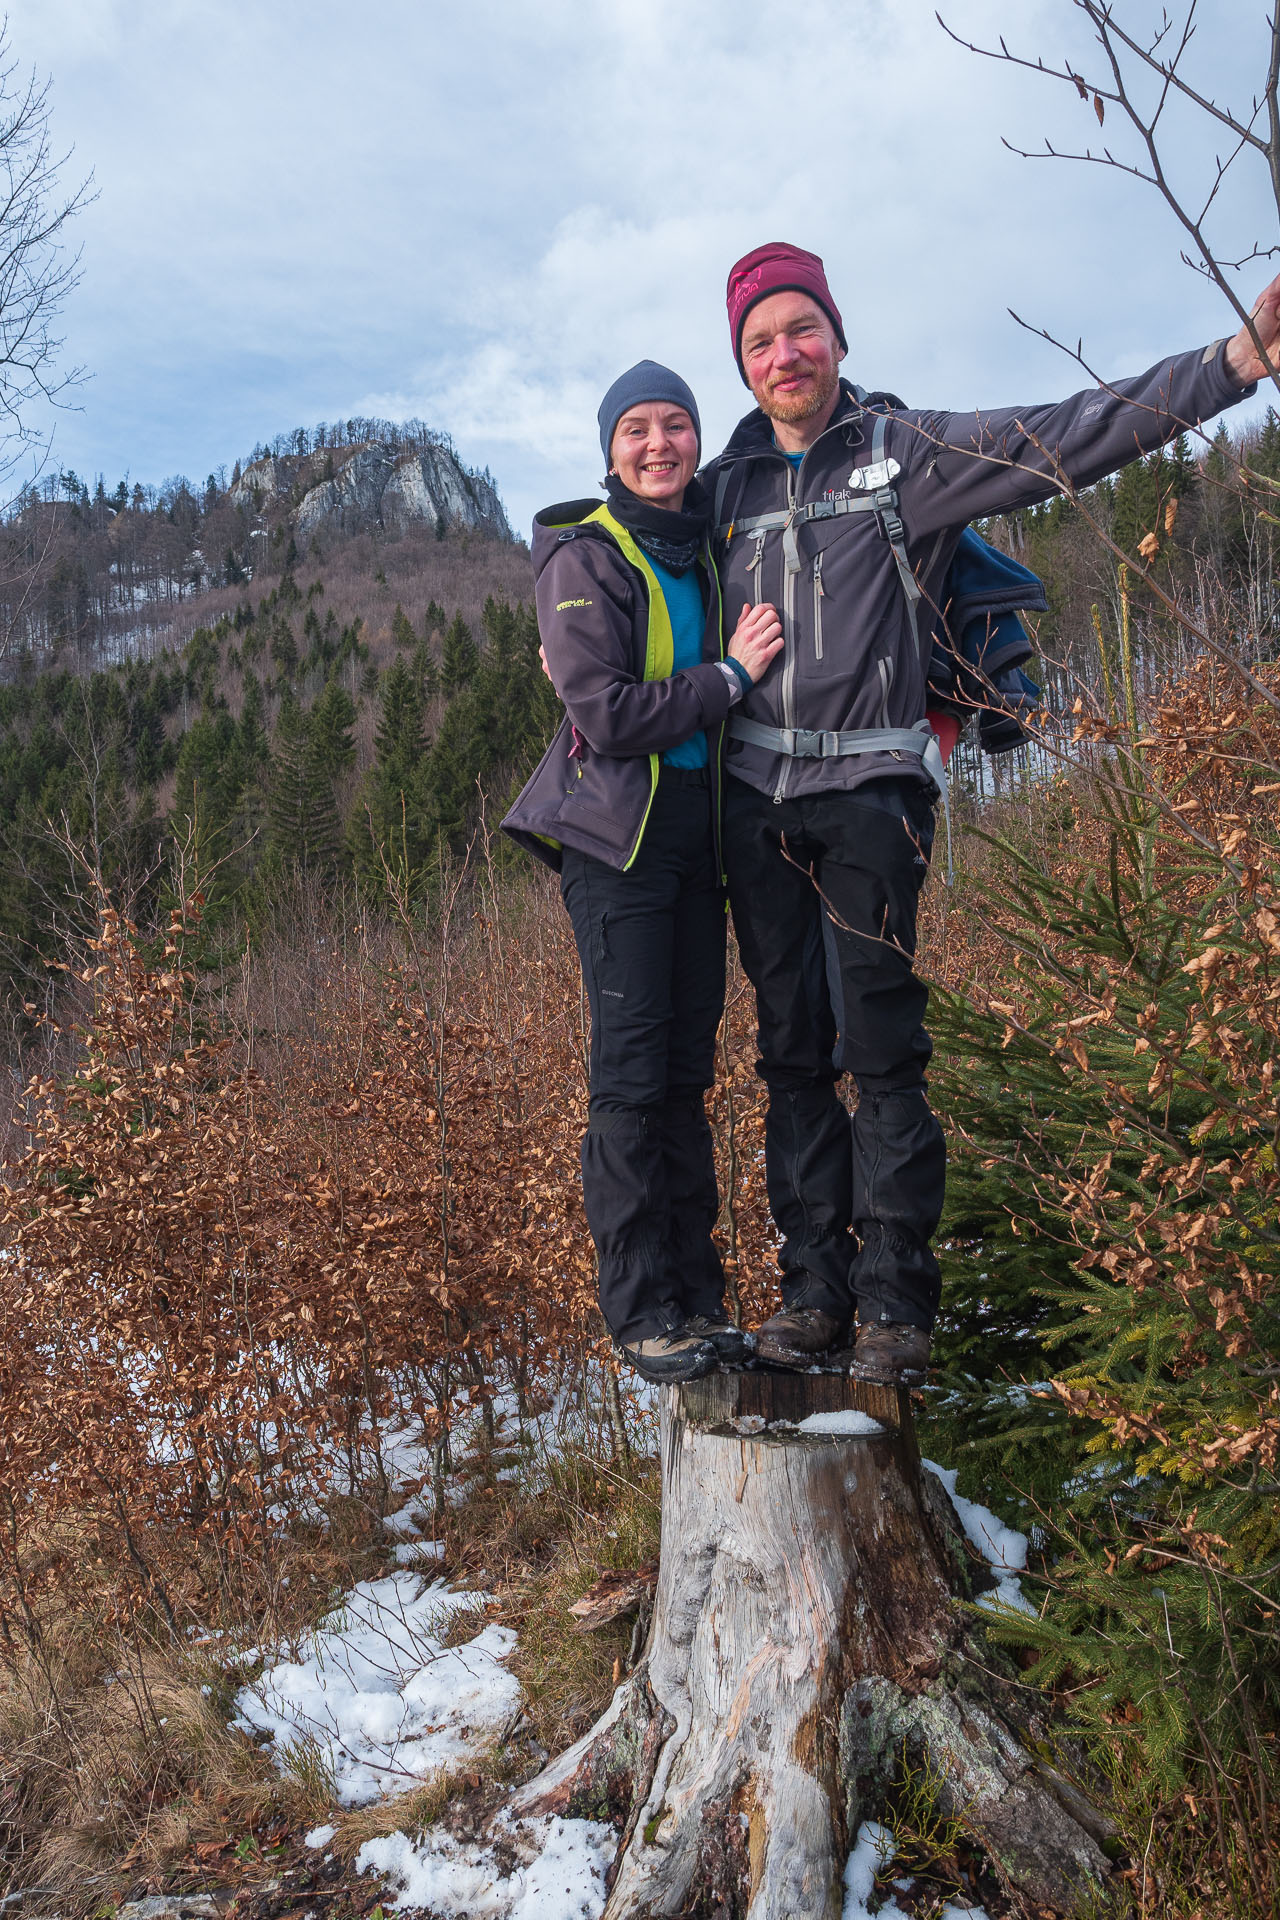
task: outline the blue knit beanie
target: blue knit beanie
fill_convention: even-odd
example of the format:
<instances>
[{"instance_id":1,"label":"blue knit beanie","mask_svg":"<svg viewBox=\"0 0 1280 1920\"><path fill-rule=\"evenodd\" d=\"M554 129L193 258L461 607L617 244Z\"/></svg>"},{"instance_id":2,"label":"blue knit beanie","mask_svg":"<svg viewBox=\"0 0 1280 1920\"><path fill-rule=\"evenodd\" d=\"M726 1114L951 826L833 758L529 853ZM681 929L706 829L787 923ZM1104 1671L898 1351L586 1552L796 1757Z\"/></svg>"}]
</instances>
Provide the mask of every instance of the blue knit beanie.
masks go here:
<instances>
[{"instance_id":1,"label":"blue knit beanie","mask_svg":"<svg viewBox=\"0 0 1280 1920\"><path fill-rule=\"evenodd\" d=\"M632 407L647 402L667 402L684 408L689 414L697 434L699 459L701 455L701 427L696 401L688 385L673 371L651 360L642 360L618 377L607 391L598 411L601 445L608 470L612 440L619 421Z\"/></svg>"}]
</instances>

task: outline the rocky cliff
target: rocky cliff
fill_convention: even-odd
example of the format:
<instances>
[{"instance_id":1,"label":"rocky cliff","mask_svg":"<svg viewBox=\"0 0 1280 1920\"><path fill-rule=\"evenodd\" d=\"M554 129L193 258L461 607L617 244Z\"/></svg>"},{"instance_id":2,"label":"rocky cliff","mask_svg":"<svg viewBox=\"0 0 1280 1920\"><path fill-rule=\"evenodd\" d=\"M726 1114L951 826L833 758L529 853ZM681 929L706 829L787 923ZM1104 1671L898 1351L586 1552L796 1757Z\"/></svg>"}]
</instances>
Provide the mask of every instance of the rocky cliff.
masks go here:
<instances>
[{"instance_id":1,"label":"rocky cliff","mask_svg":"<svg viewBox=\"0 0 1280 1920\"><path fill-rule=\"evenodd\" d=\"M500 497L490 477L466 468L448 443L423 438L409 448L378 439L298 455L267 454L248 465L230 490L233 503L260 509L267 506L286 507L295 532L308 535L329 527L349 533L375 527L395 532L425 522L442 532L449 528L482 531L507 541L513 538Z\"/></svg>"}]
</instances>

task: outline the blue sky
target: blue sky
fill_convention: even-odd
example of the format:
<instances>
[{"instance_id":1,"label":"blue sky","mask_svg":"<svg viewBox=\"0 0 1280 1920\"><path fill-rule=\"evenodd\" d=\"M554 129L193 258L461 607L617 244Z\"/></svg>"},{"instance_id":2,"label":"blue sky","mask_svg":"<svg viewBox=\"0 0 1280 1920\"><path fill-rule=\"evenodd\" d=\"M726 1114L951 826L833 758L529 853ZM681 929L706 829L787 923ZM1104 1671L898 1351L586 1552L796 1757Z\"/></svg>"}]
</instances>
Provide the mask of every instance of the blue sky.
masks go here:
<instances>
[{"instance_id":1,"label":"blue sky","mask_svg":"<svg viewBox=\"0 0 1280 1920\"><path fill-rule=\"evenodd\" d=\"M675 364L699 394L708 449L719 445L746 404L728 349L722 286L732 258L764 239L789 237L823 254L846 321L851 377L923 404L997 404L1058 396L1084 382L1063 354L1015 326L1007 309L1083 347L1099 372L1121 374L1234 327L1219 295L1178 261L1182 235L1148 189L1097 169L1016 158L1001 144L1132 142L1065 89L960 50L943 35L926 0L571 0L379 0L377 7L297 0L9 0L11 53L53 79L54 140L75 150L68 175L93 169L99 197L77 222L84 276L65 313L66 354L92 376L56 422L54 463L108 480L203 476L291 426L360 413L417 414L452 433L466 460L492 469L518 529L547 501L590 491L600 476L594 409L613 375L645 354ZM1088 39L1068 0L942 0L957 31L1089 68ZM1206 90L1243 103L1262 81L1266 28L1262 0L1202 0L1194 69ZM1239 163L1219 199L1216 238L1228 257L1273 239L1276 219L1261 166ZM1205 191L1217 142L1194 117L1172 124L1171 160L1180 183ZM1121 4L1135 28L1159 15L1147 0ZM1256 262L1238 277L1246 298L1270 276Z\"/></svg>"}]
</instances>

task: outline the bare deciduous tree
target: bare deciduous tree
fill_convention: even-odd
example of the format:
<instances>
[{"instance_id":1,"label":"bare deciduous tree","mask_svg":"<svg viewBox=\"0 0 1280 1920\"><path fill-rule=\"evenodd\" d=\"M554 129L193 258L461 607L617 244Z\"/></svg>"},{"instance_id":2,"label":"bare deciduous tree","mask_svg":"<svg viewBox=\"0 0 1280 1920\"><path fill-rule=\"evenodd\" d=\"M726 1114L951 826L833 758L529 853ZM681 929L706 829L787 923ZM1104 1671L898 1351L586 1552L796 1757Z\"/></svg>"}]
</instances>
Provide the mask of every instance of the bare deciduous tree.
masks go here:
<instances>
[{"instance_id":1,"label":"bare deciduous tree","mask_svg":"<svg viewBox=\"0 0 1280 1920\"><path fill-rule=\"evenodd\" d=\"M995 49L962 38L938 13L937 20L949 37L971 52L1034 72L1072 87L1105 133L1109 109L1137 140L1137 155L1127 155L1104 143L1060 150L1047 139L1035 151L1004 141L1021 158L1064 160L1105 167L1129 175L1156 190L1185 232L1184 262L1215 285L1251 335L1263 361L1269 359L1229 276L1252 261L1274 258L1280 246L1256 244L1239 259L1227 259L1216 248L1208 226L1229 174L1243 156L1263 163L1280 214L1280 9L1261 17L1267 36L1266 78L1245 109L1221 104L1188 76L1187 65L1198 29L1198 0L1188 0L1172 13L1163 7L1158 24L1145 35L1128 29L1117 16L1115 0L1066 0L1092 27L1100 62L1092 77L1065 60L1058 64L1013 51L1002 34ZM1173 183L1171 159L1178 143L1170 112L1179 105L1194 108L1226 136L1225 153L1218 154L1196 200L1184 195ZM1273 369L1270 378L1280 389L1280 371Z\"/></svg>"},{"instance_id":2,"label":"bare deciduous tree","mask_svg":"<svg viewBox=\"0 0 1280 1920\"><path fill-rule=\"evenodd\" d=\"M82 369L61 364L62 338L55 330L66 301L80 278L80 253L67 251L66 228L93 198L91 174L67 193L62 180L70 153L57 154L51 135L50 82L33 71L23 80L4 22L0 22L0 478L11 471L23 451L41 437L28 416L33 402L53 400L82 378Z\"/></svg>"}]
</instances>

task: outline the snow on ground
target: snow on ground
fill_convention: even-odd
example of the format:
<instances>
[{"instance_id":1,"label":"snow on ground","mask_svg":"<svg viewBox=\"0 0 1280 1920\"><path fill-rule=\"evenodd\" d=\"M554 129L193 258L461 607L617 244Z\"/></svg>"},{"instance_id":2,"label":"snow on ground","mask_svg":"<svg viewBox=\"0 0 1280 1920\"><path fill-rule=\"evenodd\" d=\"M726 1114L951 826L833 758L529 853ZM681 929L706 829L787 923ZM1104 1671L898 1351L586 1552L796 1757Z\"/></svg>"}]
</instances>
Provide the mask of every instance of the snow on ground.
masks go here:
<instances>
[{"instance_id":1,"label":"snow on ground","mask_svg":"<svg viewBox=\"0 0 1280 1920\"><path fill-rule=\"evenodd\" d=\"M605 1874L616 1850L617 1838L611 1827L594 1822L556 1817L507 1824L501 1836L517 1857L507 1873L494 1850L461 1845L441 1829L432 1830L415 1843L402 1833L366 1842L355 1856L356 1871L386 1874L396 1883L398 1896L390 1905L401 1910L426 1908L441 1920L598 1920L605 1902Z\"/></svg>"},{"instance_id":2,"label":"snow on ground","mask_svg":"<svg viewBox=\"0 0 1280 1920\"><path fill-rule=\"evenodd\" d=\"M958 1470L949 1470L930 1460L921 1463L942 1482L955 1508L967 1537L1000 1576L994 1590L980 1596L977 1604L993 1610L1003 1607L1035 1615L1037 1610L1022 1592L1016 1573L1026 1569L1028 1536L1007 1526L990 1510L959 1495L956 1490Z\"/></svg>"},{"instance_id":3,"label":"snow on ground","mask_svg":"<svg viewBox=\"0 0 1280 1920\"><path fill-rule=\"evenodd\" d=\"M445 1648L440 1641L452 1612L474 1607L485 1595L451 1592L443 1581L424 1582L417 1574L399 1571L377 1580L361 1582L298 1646L279 1651L257 1680L239 1689L233 1724L250 1734L270 1734L282 1771L297 1752L316 1756L333 1772L339 1804L351 1808L399 1790L492 1739L519 1707L520 1684L503 1664L517 1643L514 1631L490 1623L466 1644Z\"/></svg>"},{"instance_id":4,"label":"snow on ground","mask_svg":"<svg viewBox=\"0 0 1280 1920\"><path fill-rule=\"evenodd\" d=\"M887 1869L896 1855L896 1840L891 1830L881 1823L869 1819L859 1827L844 1873L844 1899L841 1920L909 1920L907 1915L891 1895L873 1910L869 1904L874 1895L875 1876ZM936 1920L989 1920L983 1907L960 1901L946 1903ZM909 1881L895 1882L903 1891L910 1885Z\"/></svg>"},{"instance_id":5,"label":"snow on ground","mask_svg":"<svg viewBox=\"0 0 1280 1920\"><path fill-rule=\"evenodd\" d=\"M871 1910L868 1904L873 1894L876 1874L891 1864L896 1848L892 1833L881 1823L869 1820L860 1825L845 1869L842 1920L871 1920ZM877 1911L877 1920L908 1920L891 1896Z\"/></svg>"},{"instance_id":6,"label":"snow on ground","mask_svg":"<svg viewBox=\"0 0 1280 1920\"><path fill-rule=\"evenodd\" d=\"M419 1540L427 1517L416 1503L410 1502L397 1511L386 1515L383 1520L384 1531L398 1540Z\"/></svg>"},{"instance_id":7,"label":"snow on ground","mask_svg":"<svg viewBox=\"0 0 1280 1920\"><path fill-rule=\"evenodd\" d=\"M282 1768L296 1750L317 1756L332 1770L339 1804L353 1808L399 1790L490 1740L518 1709L521 1688L504 1664L517 1643L514 1632L491 1624L466 1643L449 1649L440 1644L451 1614L485 1599L407 1569L443 1555L442 1545L423 1536L431 1523L429 1508L412 1497L386 1524L399 1569L382 1579L363 1582L299 1645L275 1650L260 1677L237 1693L235 1722L248 1734L269 1734ZM384 1874L397 1890L391 1905L404 1912L426 1907L441 1920L598 1920L605 1901L604 1875L618 1845L613 1829L595 1822L553 1818L508 1823L496 1848L462 1844L441 1828L414 1839L400 1833L366 1842L355 1858L357 1871ZM987 1509L956 1494L957 1473L925 1460L951 1497L965 1533L1001 1577L983 1603L1034 1612L1015 1576L1026 1566L1027 1539ZM872 1912L875 1876L892 1862L896 1844L890 1829L870 1820L860 1827L844 1875L843 1920L907 1920L891 1894ZM566 1444L582 1443L566 1405L524 1423L521 1448L529 1496ZM411 1425L379 1436L391 1484L410 1487L426 1478L429 1451ZM854 1410L809 1416L797 1430L815 1436L870 1436L884 1431L879 1421ZM988 1920L982 1908L958 1903L946 1904L938 1920ZM306 1836L309 1846L325 1846L336 1830L320 1826ZM653 1409L644 1403L632 1409L645 1422Z\"/></svg>"},{"instance_id":8,"label":"snow on ground","mask_svg":"<svg viewBox=\"0 0 1280 1920\"><path fill-rule=\"evenodd\" d=\"M305 1835L303 1844L309 1849L318 1850L327 1846L337 1833L337 1827L331 1824L324 1824L311 1830Z\"/></svg>"},{"instance_id":9,"label":"snow on ground","mask_svg":"<svg viewBox=\"0 0 1280 1920\"><path fill-rule=\"evenodd\" d=\"M399 1567L422 1567L424 1563L444 1559L444 1542L406 1539L394 1542L393 1557Z\"/></svg>"},{"instance_id":10,"label":"snow on ground","mask_svg":"<svg viewBox=\"0 0 1280 1920\"><path fill-rule=\"evenodd\" d=\"M844 1437L869 1436L884 1433L883 1424L860 1410L849 1409L837 1411L814 1413L799 1422L796 1430L800 1433Z\"/></svg>"}]
</instances>

